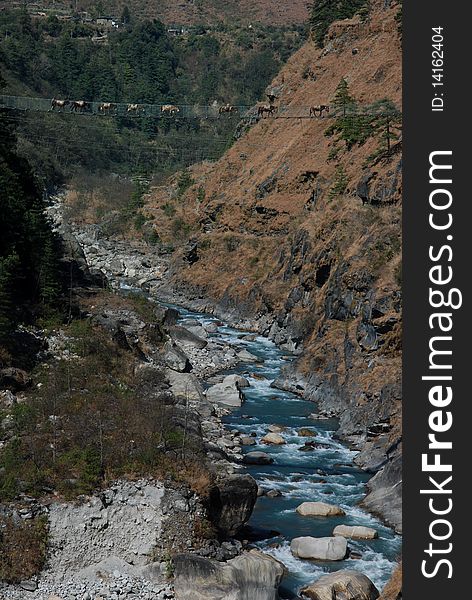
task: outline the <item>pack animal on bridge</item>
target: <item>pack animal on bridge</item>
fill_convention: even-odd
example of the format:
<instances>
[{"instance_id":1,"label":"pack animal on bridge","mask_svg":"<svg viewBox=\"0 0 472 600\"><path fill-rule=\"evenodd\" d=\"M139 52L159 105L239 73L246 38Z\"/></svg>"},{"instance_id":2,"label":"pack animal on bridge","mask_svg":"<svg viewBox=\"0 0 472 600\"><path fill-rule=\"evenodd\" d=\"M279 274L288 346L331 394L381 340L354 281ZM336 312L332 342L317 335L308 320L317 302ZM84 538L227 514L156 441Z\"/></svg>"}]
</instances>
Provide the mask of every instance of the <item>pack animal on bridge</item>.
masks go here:
<instances>
[{"instance_id":1,"label":"pack animal on bridge","mask_svg":"<svg viewBox=\"0 0 472 600\"><path fill-rule=\"evenodd\" d=\"M172 116L177 115L180 111L180 110L178 106L167 104L169 105L163 105L161 108L161 113L164 114L168 114Z\"/></svg>"},{"instance_id":2,"label":"pack animal on bridge","mask_svg":"<svg viewBox=\"0 0 472 600\"><path fill-rule=\"evenodd\" d=\"M224 113L231 113L239 111L237 110L239 109L235 106L229 104L225 104L220 107L218 112L219 112L220 115Z\"/></svg>"},{"instance_id":3,"label":"pack animal on bridge","mask_svg":"<svg viewBox=\"0 0 472 600\"><path fill-rule=\"evenodd\" d=\"M64 100L53 98L51 101L51 106L50 110L58 109L62 109L62 110L69 104L69 100Z\"/></svg>"},{"instance_id":4,"label":"pack animal on bridge","mask_svg":"<svg viewBox=\"0 0 472 600\"><path fill-rule=\"evenodd\" d=\"M330 108L329 105L318 105L310 107L310 117L316 117L318 112L318 117L322 117L322 116L324 112L329 113Z\"/></svg>"},{"instance_id":5,"label":"pack animal on bridge","mask_svg":"<svg viewBox=\"0 0 472 600\"><path fill-rule=\"evenodd\" d=\"M91 106L89 102L82 100L78 100L80 101L72 101L70 104L71 109L70 107L71 112L82 112L90 110Z\"/></svg>"},{"instance_id":6,"label":"pack animal on bridge","mask_svg":"<svg viewBox=\"0 0 472 600\"><path fill-rule=\"evenodd\" d=\"M140 112L142 108L139 104L133 103L127 105L127 113L134 113L136 114Z\"/></svg>"},{"instance_id":7,"label":"pack animal on bridge","mask_svg":"<svg viewBox=\"0 0 472 600\"><path fill-rule=\"evenodd\" d=\"M259 117L264 118L265 113L266 114L270 117L274 116L277 112L277 107L271 104L267 104L269 105L259 105L257 113Z\"/></svg>"},{"instance_id":8,"label":"pack animal on bridge","mask_svg":"<svg viewBox=\"0 0 472 600\"><path fill-rule=\"evenodd\" d=\"M116 109L116 105L114 103L108 102L103 102L105 103L101 103L98 107L99 112L104 113L108 113L112 112Z\"/></svg>"}]
</instances>

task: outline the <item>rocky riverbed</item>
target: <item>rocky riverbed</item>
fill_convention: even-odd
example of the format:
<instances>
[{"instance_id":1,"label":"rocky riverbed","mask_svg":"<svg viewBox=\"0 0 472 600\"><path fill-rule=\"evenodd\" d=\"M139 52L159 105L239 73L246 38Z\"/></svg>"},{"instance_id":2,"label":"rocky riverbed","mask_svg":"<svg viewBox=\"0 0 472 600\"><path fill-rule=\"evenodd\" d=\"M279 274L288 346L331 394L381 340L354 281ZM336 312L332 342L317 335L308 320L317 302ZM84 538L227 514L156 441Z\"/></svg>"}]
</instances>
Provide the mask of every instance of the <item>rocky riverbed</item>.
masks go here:
<instances>
[{"instance_id":1,"label":"rocky riverbed","mask_svg":"<svg viewBox=\"0 0 472 600\"><path fill-rule=\"evenodd\" d=\"M121 293L138 289L151 296L198 309L198 313L184 313L179 320L173 306L163 307L161 317L169 339L158 352L144 335L146 327L136 316L105 309L91 316L115 336L118 331L129 348L143 355L143 369L160 368L187 425L200 438L217 480L205 507L198 496L181 487L151 480L133 482L119 481L79 506L56 503L42 508L48 515L53 550L46 571L36 580L2 590L5 600L18 600L26 595L34 600L157 598L224 600L230 596L242 600L275 600L283 576L289 583L279 591L286 599L323 572L307 558L332 561L331 548L346 544L336 571L351 557L347 565L371 575L380 587L386 582L398 544L393 542L382 564L386 550L385 541L366 546L355 532L370 531L371 540L394 539L383 526L350 507L362 498L362 487L367 477L359 477L356 490L347 501L328 488L319 496L305 470L313 467L308 457L323 447L334 454L332 461L348 461L346 477L353 477L352 460L377 472L382 465L385 444L363 438L364 452L351 454L322 431L330 431L336 411L324 410L313 416L329 425L319 430L294 431L292 421L283 426L274 423L283 404L306 426L314 405L300 416L294 403L302 396L311 397L310 384L291 368L292 359L279 361L274 369L273 356L257 355L257 339L253 332L266 334L292 357L301 349L266 316L252 321L239 318L238 311L215 306L203 298L187 298L168 289L168 257L139 243L134 245L103 238L99 226L80 228L63 223L60 200L50 210L74 262L90 273L96 282L106 282ZM342 517L348 511L349 519L321 527L328 537L301 537L303 552L316 552L311 557L299 556L300 543L293 539L299 526L287 521L290 532L274 540L274 533L262 535L269 541L255 544L265 551L246 552L255 533L239 533L253 512L257 495L263 501L251 523L264 529L268 505L281 498L324 500ZM365 503L373 512L381 512L379 505L389 504L389 476L381 470ZM196 520L209 518L219 535L194 548L191 532ZM280 473L282 456L296 441L296 455L305 459L288 479ZM343 465L329 462L335 471L315 474L322 483L341 484ZM264 400L261 406L275 412L259 423L249 413L255 396ZM303 513L291 505L280 511L272 504L274 526L286 520L282 512ZM258 380L269 386L273 377L272 404L266 407L267 393L257 386ZM239 328L231 331L217 318L206 318L201 312L213 313ZM362 592L367 600L377 597L369 583ZM385 510L389 521L396 522L395 508ZM340 581L352 579L349 571L340 571ZM264 471L264 463L271 470L276 463L274 475ZM331 503L341 497L343 509ZM323 555L323 539L327 541L328 554ZM203 588L198 587L202 573L205 577ZM317 515L327 523L332 517ZM248 468L259 484L244 471ZM350 441L360 443L354 434Z\"/></svg>"}]
</instances>

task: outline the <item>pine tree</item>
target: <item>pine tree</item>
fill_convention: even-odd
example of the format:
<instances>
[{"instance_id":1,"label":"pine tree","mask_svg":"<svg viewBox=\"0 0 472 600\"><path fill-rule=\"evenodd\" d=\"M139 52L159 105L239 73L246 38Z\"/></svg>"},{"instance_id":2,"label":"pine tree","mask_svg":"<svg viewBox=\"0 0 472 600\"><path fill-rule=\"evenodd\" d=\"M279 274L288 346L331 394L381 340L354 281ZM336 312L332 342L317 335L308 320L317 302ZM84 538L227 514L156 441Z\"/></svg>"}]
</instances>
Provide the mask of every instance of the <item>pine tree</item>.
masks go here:
<instances>
[{"instance_id":1,"label":"pine tree","mask_svg":"<svg viewBox=\"0 0 472 600\"><path fill-rule=\"evenodd\" d=\"M354 98L350 94L349 90L349 86L347 80L343 77L338 85L336 89L335 94L331 102L332 106L338 111L338 110L342 111L342 116L345 117L348 112L354 110L356 104Z\"/></svg>"}]
</instances>

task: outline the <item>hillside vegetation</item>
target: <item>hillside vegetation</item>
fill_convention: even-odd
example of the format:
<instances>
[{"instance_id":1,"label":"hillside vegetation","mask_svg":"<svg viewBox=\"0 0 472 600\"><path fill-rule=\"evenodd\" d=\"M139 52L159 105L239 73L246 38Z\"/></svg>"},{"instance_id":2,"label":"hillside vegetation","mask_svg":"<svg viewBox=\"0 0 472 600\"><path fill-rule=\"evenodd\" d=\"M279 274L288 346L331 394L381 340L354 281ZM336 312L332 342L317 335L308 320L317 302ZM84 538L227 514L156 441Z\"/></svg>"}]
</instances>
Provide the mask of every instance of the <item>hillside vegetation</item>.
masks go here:
<instances>
[{"instance_id":1,"label":"hillside vegetation","mask_svg":"<svg viewBox=\"0 0 472 600\"><path fill-rule=\"evenodd\" d=\"M303 40L304 28L256 25L251 29L225 25L196 28L183 37L173 38L160 21L132 20L120 29L111 31L105 44L93 43L96 31L91 24L73 21L61 21L54 15L36 20L25 10L0 11L0 66L6 82L2 89L3 94L62 98L89 101L197 105L219 104L252 105L263 93L265 87L284 62ZM216 120L170 117L162 119L90 118L85 115L71 115L66 109L65 113L9 113L9 119L18 121L19 152L28 158L45 184L64 180L82 168L89 172L112 171L128 175L137 172L161 175L205 157L218 159L230 143L236 123L231 116Z\"/></svg>"},{"instance_id":2,"label":"hillside vegetation","mask_svg":"<svg viewBox=\"0 0 472 600\"><path fill-rule=\"evenodd\" d=\"M71 14L75 11L88 11L90 15L95 16L105 14L119 17L127 6L133 15L140 20L157 18L167 23L175 23L188 25L197 24L213 24L217 22L258 23L281 26L292 24L305 23L308 15L308 0L292 0L292 2L274 2L270 0L260 0L256 2L249 0L234 0L230 2L223 0L181 0L177 3L173 0L161 0L157 2L152 0L76 0L74 2L66 0L42 0L38 3L31 0L20 3L25 4L34 12L52 11L62 14ZM1 0L0 6L21 5L17 0Z\"/></svg>"}]
</instances>

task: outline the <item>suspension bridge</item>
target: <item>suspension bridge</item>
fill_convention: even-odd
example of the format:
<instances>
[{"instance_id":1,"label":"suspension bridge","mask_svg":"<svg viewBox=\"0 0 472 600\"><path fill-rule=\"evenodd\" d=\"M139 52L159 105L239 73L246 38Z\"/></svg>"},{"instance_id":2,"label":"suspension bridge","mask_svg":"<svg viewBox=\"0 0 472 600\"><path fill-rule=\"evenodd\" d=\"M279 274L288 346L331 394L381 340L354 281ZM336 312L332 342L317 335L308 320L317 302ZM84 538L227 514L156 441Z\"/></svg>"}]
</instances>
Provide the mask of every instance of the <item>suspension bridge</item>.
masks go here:
<instances>
[{"instance_id":1,"label":"suspension bridge","mask_svg":"<svg viewBox=\"0 0 472 600\"><path fill-rule=\"evenodd\" d=\"M261 115L258 109L265 104L251 105L222 105L214 104L210 105L160 104L132 103L100 101L66 100L0 95L0 108L28 112L44 112L62 114L77 114L93 117L115 117L165 119L234 119L254 121L260 118L289 119L307 119L318 118L313 115L312 106L284 105L273 105L273 110ZM395 108L374 110L370 107L357 106L347 107L347 114L352 115L378 116L383 115L395 118L401 115L401 111ZM339 111L323 112L322 118L339 118Z\"/></svg>"}]
</instances>

